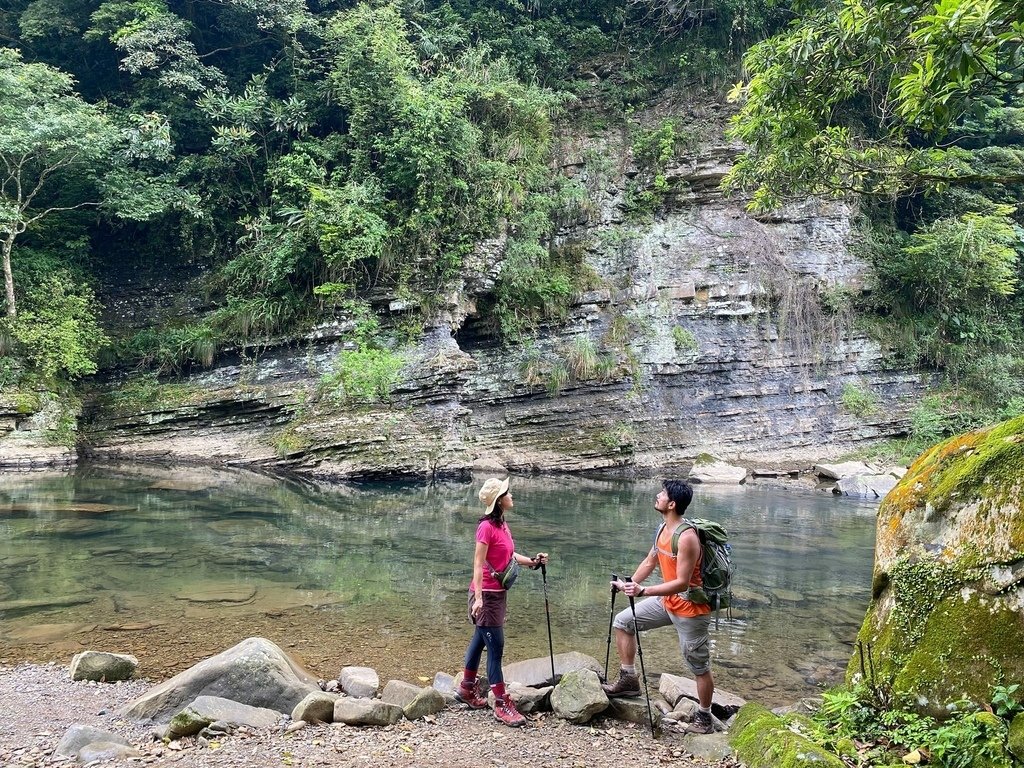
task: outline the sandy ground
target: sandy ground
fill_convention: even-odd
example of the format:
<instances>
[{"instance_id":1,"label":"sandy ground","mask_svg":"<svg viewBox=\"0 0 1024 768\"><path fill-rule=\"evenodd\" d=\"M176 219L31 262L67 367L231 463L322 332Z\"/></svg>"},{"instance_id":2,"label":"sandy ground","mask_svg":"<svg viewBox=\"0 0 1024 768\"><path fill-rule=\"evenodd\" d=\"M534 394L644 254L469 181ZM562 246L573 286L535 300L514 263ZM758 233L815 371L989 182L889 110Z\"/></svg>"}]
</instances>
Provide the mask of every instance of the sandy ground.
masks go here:
<instances>
[{"instance_id":1,"label":"sandy ground","mask_svg":"<svg viewBox=\"0 0 1024 768\"><path fill-rule=\"evenodd\" d=\"M111 685L71 681L67 666L20 664L16 666L0 666L0 767L17 768L69 764L71 760L53 755L55 747L70 725L80 722L122 735L138 749L140 756L118 763L124 765L199 767L244 766L255 768L280 768L284 766L358 766L369 768L432 766L491 766L495 768L625 768L666 764L688 768L732 768L732 761L711 762L690 756L691 737L671 732L654 741L646 728L618 721L600 719L587 726L571 725L548 714L531 720L527 727L512 729L497 723L490 712L448 708L429 721L407 722L384 728L359 728L331 725L308 726L293 732L239 732L205 744L193 737L168 744L154 740L148 729L117 717L116 708L144 692L151 684L140 679Z\"/></svg>"}]
</instances>

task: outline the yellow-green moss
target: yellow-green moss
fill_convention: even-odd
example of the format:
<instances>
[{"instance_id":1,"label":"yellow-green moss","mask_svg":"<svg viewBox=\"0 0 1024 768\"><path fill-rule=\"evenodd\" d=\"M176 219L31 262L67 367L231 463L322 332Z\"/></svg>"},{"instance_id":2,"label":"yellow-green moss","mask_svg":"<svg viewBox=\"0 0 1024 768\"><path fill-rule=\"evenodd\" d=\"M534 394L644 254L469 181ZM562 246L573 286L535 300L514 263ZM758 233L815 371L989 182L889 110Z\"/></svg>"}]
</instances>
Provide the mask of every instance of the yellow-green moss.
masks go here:
<instances>
[{"instance_id":1,"label":"yellow-green moss","mask_svg":"<svg viewBox=\"0 0 1024 768\"><path fill-rule=\"evenodd\" d=\"M966 698L980 704L987 703L992 686L1008 680L1024 679L1024 618L1008 608L994 606L975 594L965 600L957 592L942 599L930 614L919 643L901 653L890 654L890 658L905 658L905 662L894 670L894 691L916 697L924 696L932 703L944 703Z\"/></svg>"},{"instance_id":2,"label":"yellow-green moss","mask_svg":"<svg viewBox=\"0 0 1024 768\"><path fill-rule=\"evenodd\" d=\"M1015 764L1007 748L1006 738L1007 730L1006 722L990 712L979 712L968 716L967 721L973 724L977 731L978 735L972 746L973 758L969 764L969 768L1010 768Z\"/></svg>"},{"instance_id":3,"label":"yellow-green moss","mask_svg":"<svg viewBox=\"0 0 1024 768\"><path fill-rule=\"evenodd\" d=\"M1007 740L1007 749L1017 760L1024 761L1024 713L1018 713L1011 722Z\"/></svg>"},{"instance_id":4,"label":"yellow-green moss","mask_svg":"<svg viewBox=\"0 0 1024 768\"><path fill-rule=\"evenodd\" d=\"M730 743L735 750L740 761L750 768L843 768L844 764L842 760L798 733L803 724L797 716L791 715L784 718L775 715L760 704L748 703L741 708L730 732Z\"/></svg>"},{"instance_id":5,"label":"yellow-green moss","mask_svg":"<svg viewBox=\"0 0 1024 768\"><path fill-rule=\"evenodd\" d=\"M957 436L935 446L922 454L911 466L902 480L886 497L880 517L892 515L901 517L912 509L929 504L937 511L944 511L953 502L967 503L977 499L991 500L998 507L1013 501L1019 503L1023 500L1020 479L1024 471L1024 415L991 427Z\"/></svg>"}]
</instances>

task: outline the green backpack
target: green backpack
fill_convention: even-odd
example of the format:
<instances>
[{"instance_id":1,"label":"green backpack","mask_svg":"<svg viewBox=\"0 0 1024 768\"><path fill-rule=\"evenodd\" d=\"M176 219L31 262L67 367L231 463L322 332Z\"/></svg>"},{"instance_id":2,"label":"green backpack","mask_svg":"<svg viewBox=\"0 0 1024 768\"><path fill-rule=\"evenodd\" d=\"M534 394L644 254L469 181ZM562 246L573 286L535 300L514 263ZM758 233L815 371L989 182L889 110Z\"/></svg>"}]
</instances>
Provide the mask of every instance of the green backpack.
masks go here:
<instances>
[{"instance_id":1,"label":"green backpack","mask_svg":"<svg viewBox=\"0 0 1024 768\"><path fill-rule=\"evenodd\" d=\"M671 547L673 557L678 555L678 542L680 535L690 528L697 531L702 553L701 566L702 587L692 587L679 595L695 604L710 604L713 609L728 608L731 602L731 585L734 569L731 559L731 547L728 541L728 532L720 523L706 519L695 518L683 520L673 533ZM662 524L656 533L655 541L666 525Z\"/></svg>"}]
</instances>

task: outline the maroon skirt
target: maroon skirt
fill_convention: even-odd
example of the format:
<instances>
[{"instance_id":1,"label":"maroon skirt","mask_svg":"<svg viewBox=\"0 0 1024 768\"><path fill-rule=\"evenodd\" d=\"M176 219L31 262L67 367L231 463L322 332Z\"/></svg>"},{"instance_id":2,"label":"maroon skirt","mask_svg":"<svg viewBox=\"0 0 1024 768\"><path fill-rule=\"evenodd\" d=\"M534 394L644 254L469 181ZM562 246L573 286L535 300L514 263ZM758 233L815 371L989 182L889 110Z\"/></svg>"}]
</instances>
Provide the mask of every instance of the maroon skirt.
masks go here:
<instances>
[{"instance_id":1,"label":"maroon skirt","mask_svg":"<svg viewBox=\"0 0 1024 768\"><path fill-rule=\"evenodd\" d=\"M468 592L468 607L467 614L470 622L477 626L499 627L504 625L506 620L507 600L507 591L485 591L483 593L483 607L478 617L474 618L472 614L472 608L475 596L473 591Z\"/></svg>"}]
</instances>

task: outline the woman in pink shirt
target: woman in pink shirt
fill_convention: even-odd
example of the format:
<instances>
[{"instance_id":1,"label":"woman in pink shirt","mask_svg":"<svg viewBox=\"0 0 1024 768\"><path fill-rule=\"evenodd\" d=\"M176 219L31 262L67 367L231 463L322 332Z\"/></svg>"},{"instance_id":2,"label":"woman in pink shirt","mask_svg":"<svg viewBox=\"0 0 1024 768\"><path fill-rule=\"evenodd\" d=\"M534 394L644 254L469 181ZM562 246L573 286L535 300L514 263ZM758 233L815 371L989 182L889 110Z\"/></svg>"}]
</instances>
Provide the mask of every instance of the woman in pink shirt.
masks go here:
<instances>
[{"instance_id":1,"label":"woman in pink shirt","mask_svg":"<svg viewBox=\"0 0 1024 768\"><path fill-rule=\"evenodd\" d=\"M504 646L504 626L506 617L507 591L496 578L509 564L513 558L521 565L536 569L547 563L548 555L540 552L534 559L515 552L514 542L504 516L514 506L508 479L488 478L478 495L485 508L485 513L477 527L473 577L469 594L469 618L476 627L465 656L463 679L456 694L457 699L475 709L486 707L488 701L477 691L476 678L483 649L488 649L487 677L496 699L495 718L510 726L521 726L526 722L506 692L501 664Z\"/></svg>"}]
</instances>

